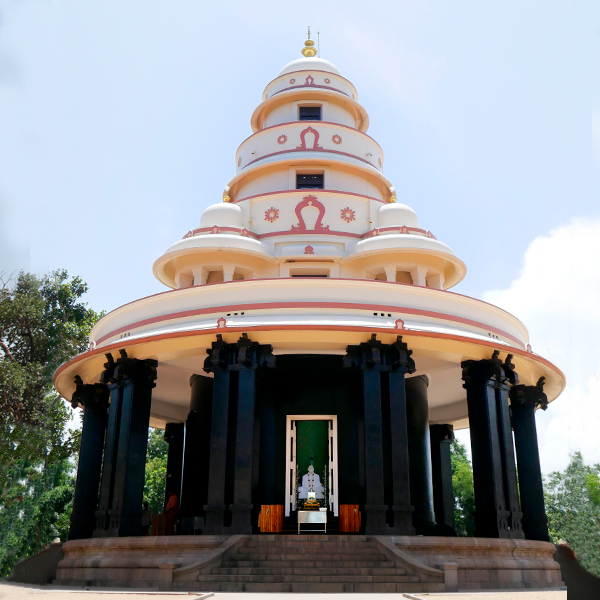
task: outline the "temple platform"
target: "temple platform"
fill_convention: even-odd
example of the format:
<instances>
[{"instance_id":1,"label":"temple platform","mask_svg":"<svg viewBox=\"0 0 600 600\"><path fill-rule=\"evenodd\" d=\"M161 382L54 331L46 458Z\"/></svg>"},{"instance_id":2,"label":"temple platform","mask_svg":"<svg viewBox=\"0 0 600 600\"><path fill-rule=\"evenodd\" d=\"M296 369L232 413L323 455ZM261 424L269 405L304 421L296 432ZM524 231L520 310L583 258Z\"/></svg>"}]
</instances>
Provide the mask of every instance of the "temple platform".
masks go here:
<instances>
[{"instance_id":1,"label":"temple platform","mask_svg":"<svg viewBox=\"0 0 600 600\"><path fill-rule=\"evenodd\" d=\"M307 535L264 534L260 535L103 538L70 541L63 544L64 557L58 565L56 583L64 585L108 586L167 590L253 592L411 592L418 593L484 589L557 589L562 585L560 567L554 559L555 547L551 543L522 540L409 536Z\"/></svg>"}]
</instances>

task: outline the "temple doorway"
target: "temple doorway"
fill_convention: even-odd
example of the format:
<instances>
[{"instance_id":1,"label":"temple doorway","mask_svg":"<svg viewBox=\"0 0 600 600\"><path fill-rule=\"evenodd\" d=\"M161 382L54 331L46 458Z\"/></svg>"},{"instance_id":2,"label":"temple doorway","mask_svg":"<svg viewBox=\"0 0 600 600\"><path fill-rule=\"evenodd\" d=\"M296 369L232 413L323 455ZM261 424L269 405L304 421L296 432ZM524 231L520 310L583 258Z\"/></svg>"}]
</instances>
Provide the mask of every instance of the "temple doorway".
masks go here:
<instances>
[{"instance_id":1,"label":"temple doorway","mask_svg":"<svg viewBox=\"0 0 600 600\"><path fill-rule=\"evenodd\" d=\"M338 480L337 415L286 415L286 485L285 516L289 516L300 507L309 490L314 491L321 504L338 517Z\"/></svg>"}]
</instances>

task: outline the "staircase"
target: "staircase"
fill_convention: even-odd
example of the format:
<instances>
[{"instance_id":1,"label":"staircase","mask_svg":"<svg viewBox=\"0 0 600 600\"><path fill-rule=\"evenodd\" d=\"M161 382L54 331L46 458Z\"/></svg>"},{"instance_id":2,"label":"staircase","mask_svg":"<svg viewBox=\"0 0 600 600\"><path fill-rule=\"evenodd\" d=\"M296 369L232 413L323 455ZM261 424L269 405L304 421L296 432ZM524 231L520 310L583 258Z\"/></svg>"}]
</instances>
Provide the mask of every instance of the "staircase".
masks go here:
<instances>
[{"instance_id":1,"label":"staircase","mask_svg":"<svg viewBox=\"0 0 600 600\"><path fill-rule=\"evenodd\" d=\"M223 559L220 566L214 566L207 572L198 574L196 588L205 591L238 592L295 592L299 593L338 592L444 592L444 581L427 573L391 555L376 542L359 535L253 535Z\"/></svg>"}]
</instances>

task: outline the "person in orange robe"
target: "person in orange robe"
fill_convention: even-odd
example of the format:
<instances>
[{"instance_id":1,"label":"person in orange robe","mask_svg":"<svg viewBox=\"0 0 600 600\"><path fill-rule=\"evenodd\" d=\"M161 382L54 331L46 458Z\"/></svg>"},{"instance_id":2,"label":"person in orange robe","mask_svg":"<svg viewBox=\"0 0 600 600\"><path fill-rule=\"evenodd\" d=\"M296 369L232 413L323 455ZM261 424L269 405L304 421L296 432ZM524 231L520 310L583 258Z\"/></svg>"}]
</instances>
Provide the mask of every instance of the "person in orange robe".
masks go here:
<instances>
[{"instance_id":1,"label":"person in orange robe","mask_svg":"<svg viewBox=\"0 0 600 600\"><path fill-rule=\"evenodd\" d=\"M166 520L166 528L165 535L174 535L174 522L179 512L179 500L176 494L169 492L168 495L168 500L165 508Z\"/></svg>"}]
</instances>

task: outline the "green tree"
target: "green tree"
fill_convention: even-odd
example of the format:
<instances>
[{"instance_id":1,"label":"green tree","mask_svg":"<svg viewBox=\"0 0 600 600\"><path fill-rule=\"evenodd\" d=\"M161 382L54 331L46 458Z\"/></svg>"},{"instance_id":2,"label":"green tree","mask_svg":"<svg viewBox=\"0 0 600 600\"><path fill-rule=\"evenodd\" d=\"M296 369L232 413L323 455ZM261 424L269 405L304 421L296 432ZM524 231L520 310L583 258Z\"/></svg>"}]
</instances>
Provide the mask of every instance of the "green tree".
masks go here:
<instances>
[{"instance_id":1,"label":"green tree","mask_svg":"<svg viewBox=\"0 0 600 600\"><path fill-rule=\"evenodd\" d=\"M576 553L583 566L589 571L600 576L600 465L589 466L585 465L581 453L571 454L571 462L563 472L553 472L545 479L545 498L551 539L555 543L562 539L566 541Z\"/></svg>"},{"instance_id":2,"label":"green tree","mask_svg":"<svg viewBox=\"0 0 600 600\"><path fill-rule=\"evenodd\" d=\"M455 501L455 529L458 535L463 536L474 536L475 532L475 507L472 466L469 460L465 446L455 439L451 446L452 478Z\"/></svg>"},{"instance_id":3,"label":"green tree","mask_svg":"<svg viewBox=\"0 0 600 600\"><path fill-rule=\"evenodd\" d=\"M145 476L144 501L149 503L151 509L153 514L164 513L164 505L166 481L167 461L168 444L164 439L164 430L149 428L148 443Z\"/></svg>"},{"instance_id":4,"label":"green tree","mask_svg":"<svg viewBox=\"0 0 600 600\"><path fill-rule=\"evenodd\" d=\"M74 412L52 388L53 372L64 362L86 349L90 330L101 315L90 309L81 299L88 286L78 277L70 278L64 269L42 277L22 272L14 279L0 278L0 573L6 573L16 561L34 553L58 536L65 537L73 489L74 463L72 458L78 447L80 436L78 428L68 429L68 423Z\"/></svg>"}]
</instances>

